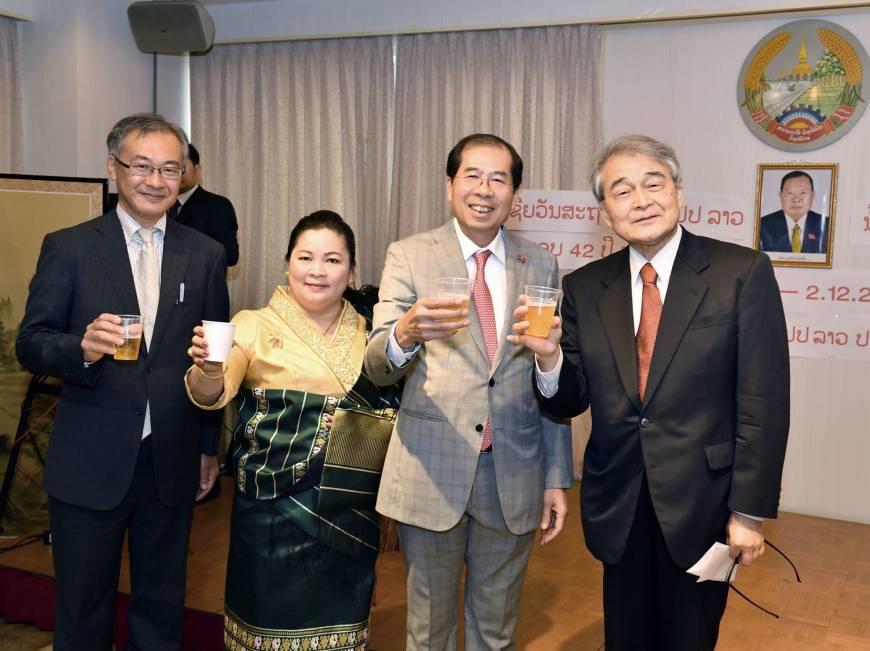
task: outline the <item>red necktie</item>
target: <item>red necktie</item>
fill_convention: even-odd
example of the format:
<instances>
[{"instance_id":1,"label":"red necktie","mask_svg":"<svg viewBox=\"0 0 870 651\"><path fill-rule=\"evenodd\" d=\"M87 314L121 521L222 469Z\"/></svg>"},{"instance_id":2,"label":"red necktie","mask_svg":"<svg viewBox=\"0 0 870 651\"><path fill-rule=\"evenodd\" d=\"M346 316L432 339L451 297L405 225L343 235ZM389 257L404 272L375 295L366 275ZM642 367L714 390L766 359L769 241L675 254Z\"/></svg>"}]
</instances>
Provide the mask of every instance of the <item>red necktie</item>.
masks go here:
<instances>
[{"instance_id":1,"label":"red necktie","mask_svg":"<svg viewBox=\"0 0 870 651\"><path fill-rule=\"evenodd\" d=\"M636 349L638 369L638 385L641 401L643 401L655 343L657 331L662 311L662 304L660 294L656 284L657 273L650 263L646 263L640 270L640 274L643 284L640 322L636 336Z\"/></svg>"},{"instance_id":2,"label":"red necktie","mask_svg":"<svg viewBox=\"0 0 870 651\"><path fill-rule=\"evenodd\" d=\"M472 294L476 310L484 337L487 354L491 366L495 358L498 346L498 339L492 299L485 278L485 265L492 251L477 251L474 255L476 266L476 272L472 288ZM490 420L487 416L481 447L481 451L488 451L492 445Z\"/></svg>"}]
</instances>

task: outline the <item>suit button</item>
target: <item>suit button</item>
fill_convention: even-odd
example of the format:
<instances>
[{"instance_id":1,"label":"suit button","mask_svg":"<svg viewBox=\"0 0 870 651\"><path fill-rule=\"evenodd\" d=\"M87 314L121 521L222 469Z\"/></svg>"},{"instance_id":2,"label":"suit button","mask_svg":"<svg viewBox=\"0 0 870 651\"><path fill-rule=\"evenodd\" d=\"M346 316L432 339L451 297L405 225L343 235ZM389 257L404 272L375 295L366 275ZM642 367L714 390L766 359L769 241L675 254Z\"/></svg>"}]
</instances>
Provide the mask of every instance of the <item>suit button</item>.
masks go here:
<instances>
[{"instance_id":1,"label":"suit button","mask_svg":"<svg viewBox=\"0 0 870 651\"><path fill-rule=\"evenodd\" d=\"M146 373L150 373L149 374L152 372L152 368L149 366L147 367L146 368Z\"/></svg>"},{"instance_id":2,"label":"suit button","mask_svg":"<svg viewBox=\"0 0 870 651\"><path fill-rule=\"evenodd\" d=\"M646 418L642 418L640 422L641 427L643 428L647 428L651 427L652 424L650 420Z\"/></svg>"},{"instance_id":3,"label":"suit button","mask_svg":"<svg viewBox=\"0 0 870 651\"><path fill-rule=\"evenodd\" d=\"M480 432L484 430L484 425L480 424L478 424L475 426L475 430L478 432Z\"/></svg>"},{"instance_id":4,"label":"suit button","mask_svg":"<svg viewBox=\"0 0 870 651\"><path fill-rule=\"evenodd\" d=\"M494 387L495 385L495 381L494 379L490 379L488 383L490 387Z\"/></svg>"},{"instance_id":5,"label":"suit button","mask_svg":"<svg viewBox=\"0 0 870 651\"><path fill-rule=\"evenodd\" d=\"M137 408L135 412L137 416L141 415L143 414L143 410L141 408Z\"/></svg>"}]
</instances>

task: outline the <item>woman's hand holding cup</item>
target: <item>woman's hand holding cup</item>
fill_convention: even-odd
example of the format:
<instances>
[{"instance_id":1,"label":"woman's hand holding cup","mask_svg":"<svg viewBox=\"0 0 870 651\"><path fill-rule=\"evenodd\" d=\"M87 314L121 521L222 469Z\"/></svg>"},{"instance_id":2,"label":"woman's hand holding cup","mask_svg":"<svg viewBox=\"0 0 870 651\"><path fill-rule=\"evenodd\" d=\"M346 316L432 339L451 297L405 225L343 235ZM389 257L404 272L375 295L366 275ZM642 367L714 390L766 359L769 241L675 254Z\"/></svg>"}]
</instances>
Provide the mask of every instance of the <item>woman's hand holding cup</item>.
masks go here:
<instances>
[{"instance_id":1,"label":"woman's hand holding cup","mask_svg":"<svg viewBox=\"0 0 870 651\"><path fill-rule=\"evenodd\" d=\"M209 376L222 373L223 363L214 361L206 361L209 354L208 342L205 338L205 330L203 326L195 326L193 330L194 335L191 340L191 345L187 352L193 361L193 363Z\"/></svg>"}]
</instances>

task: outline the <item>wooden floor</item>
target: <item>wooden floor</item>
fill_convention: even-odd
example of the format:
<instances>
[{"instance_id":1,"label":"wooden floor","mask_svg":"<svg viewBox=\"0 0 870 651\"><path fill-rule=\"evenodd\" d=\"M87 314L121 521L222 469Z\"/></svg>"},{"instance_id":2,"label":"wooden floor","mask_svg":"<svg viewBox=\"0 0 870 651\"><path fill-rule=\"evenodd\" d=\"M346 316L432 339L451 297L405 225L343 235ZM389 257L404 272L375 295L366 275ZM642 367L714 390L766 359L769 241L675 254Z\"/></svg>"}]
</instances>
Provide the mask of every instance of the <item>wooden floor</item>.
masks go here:
<instances>
[{"instance_id":1,"label":"wooden floor","mask_svg":"<svg viewBox=\"0 0 870 651\"><path fill-rule=\"evenodd\" d=\"M755 609L732 592L721 628L719 651L870 651L870 526L786 513L766 525L766 537L786 552L797 565L804 583L798 584L788 564L771 550L752 568L740 568L735 585L755 601L782 616L779 621ZM571 512L566 529L554 543L534 549L524 587L517 632L518 649L533 651L596 651L603 646L600 565L586 551L579 528L577 488L570 495ZM223 606L223 583L232 485L229 478L223 477L223 492L220 498L196 508L190 551L187 606L220 613ZM371 646L378 651L404 650L405 592L401 553L388 553L379 558ZM1 555L0 563L51 575L49 549L39 544ZM124 577L121 588L126 591L130 586Z\"/></svg>"}]
</instances>

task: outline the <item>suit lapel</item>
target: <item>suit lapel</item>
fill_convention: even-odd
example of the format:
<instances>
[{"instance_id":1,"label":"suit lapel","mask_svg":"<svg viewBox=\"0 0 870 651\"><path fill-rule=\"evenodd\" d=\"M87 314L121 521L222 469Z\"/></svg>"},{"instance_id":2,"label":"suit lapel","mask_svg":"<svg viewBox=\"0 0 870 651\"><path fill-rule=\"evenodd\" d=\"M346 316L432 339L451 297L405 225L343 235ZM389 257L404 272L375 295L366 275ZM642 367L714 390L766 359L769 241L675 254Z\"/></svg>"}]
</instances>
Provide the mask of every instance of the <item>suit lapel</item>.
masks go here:
<instances>
[{"instance_id":1,"label":"suit lapel","mask_svg":"<svg viewBox=\"0 0 870 651\"><path fill-rule=\"evenodd\" d=\"M628 256L629 250L627 247L609 258L609 265L602 278L605 288L598 300L597 307L626 395L635 407L639 410L641 406L639 398L632 305L631 280Z\"/></svg>"},{"instance_id":2,"label":"suit lapel","mask_svg":"<svg viewBox=\"0 0 870 651\"><path fill-rule=\"evenodd\" d=\"M161 342L180 294L180 285L184 280L188 258L186 235L183 228L172 222L167 221L166 233L164 237L160 284L160 294L154 330L152 335L151 346L148 352L149 356L154 354Z\"/></svg>"},{"instance_id":3,"label":"suit lapel","mask_svg":"<svg viewBox=\"0 0 870 651\"><path fill-rule=\"evenodd\" d=\"M130 314L140 314L130 260L122 228L116 211L112 210L100 218L96 224L93 248L103 267L105 274L118 298L121 313Z\"/></svg>"},{"instance_id":4,"label":"suit lapel","mask_svg":"<svg viewBox=\"0 0 870 651\"><path fill-rule=\"evenodd\" d=\"M451 219L448 223L436 232L437 253L436 257L438 270L437 277L468 277L468 269ZM483 356L488 361L484 338L472 297L469 307L469 318L471 322L467 330Z\"/></svg>"},{"instance_id":5,"label":"suit lapel","mask_svg":"<svg viewBox=\"0 0 870 651\"><path fill-rule=\"evenodd\" d=\"M654 394L670 363L682 339L691 320L708 289L708 284L698 274L709 265L697 238L684 230L672 271L664 303L649 373L644 403L648 402Z\"/></svg>"},{"instance_id":6,"label":"suit lapel","mask_svg":"<svg viewBox=\"0 0 870 651\"><path fill-rule=\"evenodd\" d=\"M512 332L511 328L514 321L513 313L516 305L516 300L523 291L527 275L527 269L525 264L518 261L519 255L519 249L512 235L503 229L505 246L506 286L505 292L505 311L503 319L503 329L495 359L491 372L498 367L505 354L507 343L506 336Z\"/></svg>"}]
</instances>

